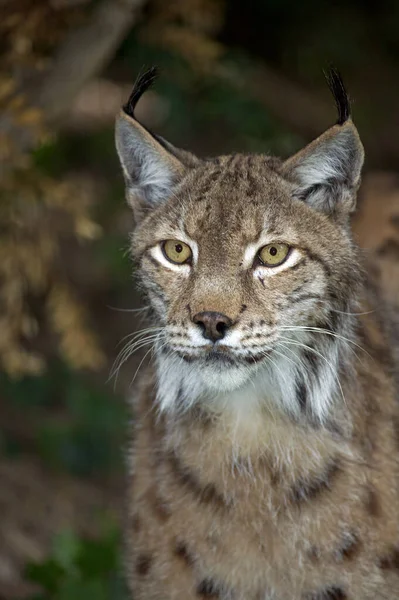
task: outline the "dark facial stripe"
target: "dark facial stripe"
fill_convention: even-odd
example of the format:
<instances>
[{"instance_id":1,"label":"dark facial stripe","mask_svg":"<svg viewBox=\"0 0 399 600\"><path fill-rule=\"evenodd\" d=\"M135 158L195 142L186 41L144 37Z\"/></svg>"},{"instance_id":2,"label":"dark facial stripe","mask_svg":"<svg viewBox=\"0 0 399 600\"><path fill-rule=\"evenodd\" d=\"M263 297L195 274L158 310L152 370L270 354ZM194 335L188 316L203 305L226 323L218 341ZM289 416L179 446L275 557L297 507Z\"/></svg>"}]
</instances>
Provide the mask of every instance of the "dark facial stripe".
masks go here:
<instances>
[{"instance_id":1,"label":"dark facial stripe","mask_svg":"<svg viewBox=\"0 0 399 600\"><path fill-rule=\"evenodd\" d=\"M143 258L147 259L157 270L160 270L162 266L151 254L147 253Z\"/></svg>"},{"instance_id":2,"label":"dark facial stripe","mask_svg":"<svg viewBox=\"0 0 399 600\"><path fill-rule=\"evenodd\" d=\"M197 595L202 598L211 599L216 599L220 597L217 587L214 582L208 579L205 579L198 585L197 590Z\"/></svg>"},{"instance_id":3,"label":"dark facial stripe","mask_svg":"<svg viewBox=\"0 0 399 600\"><path fill-rule=\"evenodd\" d=\"M335 329L335 325L334 318L333 320L331 313L329 316L329 321L321 321L316 323L316 327L317 327L326 331L330 333L334 333Z\"/></svg>"},{"instance_id":4,"label":"dark facial stripe","mask_svg":"<svg viewBox=\"0 0 399 600\"><path fill-rule=\"evenodd\" d=\"M247 193L249 197L254 196L262 191L262 189L261 180L250 170L248 170L247 175Z\"/></svg>"},{"instance_id":5,"label":"dark facial stripe","mask_svg":"<svg viewBox=\"0 0 399 600\"><path fill-rule=\"evenodd\" d=\"M246 161L246 167L247 171L246 175L247 185L247 193L249 197L254 196L262 190L262 181L257 172L256 167L256 163L255 159L253 155L248 155Z\"/></svg>"},{"instance_id":6,"label":"dark facial stripe","mask_svg":"<svg viewBox=\"0 0 399 600\"><path fill-rule=\"evenodd\" d=\"M302 412L305 412L307 407L307 389L305 384L303 380L301 379L297 382L296 391L296 395L298 403Z\"/></svg>"},{"instance_id":7,"label":"dark facial stripe","mask_svg":"<svg viewBox=\"0 0 399 600\"><path fill-rule=\"evenodd\" d=\"M183 487L197 499L202 504L209 505L218 510L226 510L228 507L224 498L216 489L215 484L208 484L202 486L196 475L185 466L176 455L177 454L171 452L168 456L168 461L175 477L179 485Z\"/></svg>"},{"instance_id":8,"label":"dark facial stripe","mask_svg":"<svg viewBox=\"0 0 399 600\"><path fill-rule=\"evenodd\" d=\"M168 301L166 297L164 292L160 286L153 281L149 281L151 282L146 282L145 286L147 295L151 303L153 297L160 301L164 305L165 309L168 305Z\"/></svg>"},{"instance_id":9,"label":"dark facial stripe","mask_svg":"<svg viewBox=\"0 0 399 600\"><path fill-rule=\"evenodd\" d=\"M209 174L207 170L206 173L202 178L197 184L199 186L198 191L198 196L202 197L209 193L212 187L216 184L217 180L221 177L222 171L218 166Z\"/></svg>"},{"instance_id":10,"label":"dark facial stripe","mask_svg":"<svg viewBox=\"0 0 399 600\"><path fill-rule=\"evenodd\" d=\"M315 377L317 377L319 372L319 356L314 353L308 350L305 350L302 355L304 361L308 366L311 371Z\"/></svg>"},{"instance_id":11,"label":"dark facial stripe","mask_svg":"<svg viewBox=\"0 0 399 600\"><path fill-rule=\"evenodd\" d=\"M240 156L236 154L231 154L226 160L224 166L224 170L226 171L232 168L236 159Z\"/></svg>"},{"instance_id":12,"label":"dark facial stripe","mask_svg":"<svg viewBox=\"0 0 399 600\"><path fill-rule=\"evenodd\" d=\"M340 471L339 460L333 460L326 467L324 471L310 480L302 479L295 484L291 491L291 501L298 503L313 500L326 490L330 489L334 479L335 479Z\"/></svg>"},{"instance_id":13,"label":"dark facial stripe","mask_svg":"<svg viewBox=\"0 0 399 600\"><path fill-rule=\"evenodd\" d=\"M322 299L322 296L318 294L313 294L309 293L307 294L303 294L296 296L288 296L286 300L287 304L294 304L300 302L302 302L308 300L318 300Z\"/></svg>"},{"instance_id":14,"label":"dark facial stripe","mask_svg":"<svg viewBox=\"0 0 399 600\"><path fill-rule=\"evenodd\" d=\"M319 591L315 593L307 594L305 597L306 600L347 600L348 596L341 587L334 587L327 588Z\"/></svg>"}]
</instances>

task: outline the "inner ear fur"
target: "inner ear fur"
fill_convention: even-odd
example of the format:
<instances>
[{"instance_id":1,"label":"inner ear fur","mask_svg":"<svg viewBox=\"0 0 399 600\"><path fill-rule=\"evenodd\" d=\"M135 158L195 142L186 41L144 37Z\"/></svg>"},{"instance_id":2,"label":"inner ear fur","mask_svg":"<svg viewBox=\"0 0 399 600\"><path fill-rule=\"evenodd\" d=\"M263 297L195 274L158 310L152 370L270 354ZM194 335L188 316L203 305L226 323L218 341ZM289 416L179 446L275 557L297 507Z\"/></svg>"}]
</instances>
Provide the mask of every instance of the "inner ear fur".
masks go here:
<instances>
[{"instance_id":1,"label":"inner ear fur","mask_svg":"<svg viewBox=\"0 0 399 600\"><path fill-rule=\"evenodd\" d=\"M357 130L352 120L349 119L342 124L337 124L330 128L315 140L283 163L282 170L282 175L297 185L295 196L319 210L331 212L341 209L350 212L354 209L357 190L359 186L364 158L364 150Z\"/></svg>"},{"instance_id":2,"label":"inner ear fur","mask_svg":"<svg viewBox=\"0 0 399 600\"><path fill-rule=\"evenodd\" d=\"M185 168L182 162L168 150L143 126L135 119L121 111L116 121L116 146L125 179L128 203L137 211L141 207L153 207L167 198L170 194L172 188L184 174Z\"/></svg>"}]
</instances>

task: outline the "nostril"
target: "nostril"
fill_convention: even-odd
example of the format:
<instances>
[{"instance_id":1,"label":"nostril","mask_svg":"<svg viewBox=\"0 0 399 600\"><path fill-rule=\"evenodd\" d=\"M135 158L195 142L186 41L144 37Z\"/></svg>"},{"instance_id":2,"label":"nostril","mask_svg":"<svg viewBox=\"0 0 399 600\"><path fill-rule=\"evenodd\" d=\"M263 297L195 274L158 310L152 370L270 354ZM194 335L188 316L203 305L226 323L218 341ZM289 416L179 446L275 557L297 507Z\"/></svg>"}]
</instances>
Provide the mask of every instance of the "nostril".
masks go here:
<instances>
[{"instance_id":1,"label":"nostril","mask_svg":"<svg viewBox=\"0 0 399 600\"><path fill-rule=\"evenodd\" d=\"M216 324L216 328L217 332L223 335L224 335L227 328L227 324L224 322L221 321Z\"/></svg>"}]
</instances>

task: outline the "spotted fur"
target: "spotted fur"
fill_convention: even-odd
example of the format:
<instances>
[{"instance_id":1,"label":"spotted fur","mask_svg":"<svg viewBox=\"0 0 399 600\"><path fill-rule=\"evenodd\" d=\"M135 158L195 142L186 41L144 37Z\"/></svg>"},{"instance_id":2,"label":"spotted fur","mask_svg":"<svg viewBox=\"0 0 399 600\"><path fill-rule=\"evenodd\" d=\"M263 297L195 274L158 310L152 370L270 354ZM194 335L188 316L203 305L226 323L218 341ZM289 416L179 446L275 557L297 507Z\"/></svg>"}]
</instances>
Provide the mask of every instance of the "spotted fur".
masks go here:
<instances>
[{"instance_id":1,"label":"spotted fur","mask_svg":"<svg viewBox=\"0 0 399 600\"><path fill-rule=\"evenodd\" d=\"M117 119L116 142L126 181L127 198L134 211L136 227L132 237L132 253L137 264L141 287L148 299L152 327L121 356L141 346L154 350L155 361L146 368L132 402L135 430L129 456L127 542L126 564L131 592L135 600L219 599L224 600L388 600L399 597L399 405L394 376L397 371L384 306L364 267L350 228L363 161L363 149L351 117L346 92L337 72L329 78L339 111L338 122L296 155L284 161L272 157L238 154L202 160L154 135L136 121L133 108L154 77L153 71L138 80L131 98ZM265 267L258 259L259 248L271 242L285 242L291 249L285 262L275 268ZM167 261L161 243L172 238L191 246L191 262L180 265ZM223 337L212 343L195 317L210 312L225 315Z\"/></svg>"}]
</instances>

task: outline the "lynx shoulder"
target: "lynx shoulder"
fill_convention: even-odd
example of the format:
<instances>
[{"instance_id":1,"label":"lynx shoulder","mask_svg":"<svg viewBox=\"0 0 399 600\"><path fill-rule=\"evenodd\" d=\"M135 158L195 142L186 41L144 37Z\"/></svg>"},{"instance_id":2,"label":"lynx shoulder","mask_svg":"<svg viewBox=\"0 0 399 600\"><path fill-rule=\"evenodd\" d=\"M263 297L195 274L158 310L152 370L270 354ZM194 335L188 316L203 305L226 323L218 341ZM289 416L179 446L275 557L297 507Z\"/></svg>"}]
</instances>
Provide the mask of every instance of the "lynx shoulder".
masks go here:
<instances>
[{"instance_id":1,"label":"lynx shoulder","mask_svg":"<svg viewBox=\"0 0 399 600\"><path fill-rule=\"evenodd\" d=\"M399 405L390 328L382 303L351 234L350 217L355 208L364 154L342 81L335 71L328 79L338 107L338 122L294 156L284 161L270 156L238 154L203 160L151 133L134 116L135 105L156 76L152 69L139 78L116 123L116 144L126 183L126 195L136 217L131 249L151 313L149 328L136 343L153 345L155 358L142 377L132 403L134 423L129 463L126 567L134 600L189 600L211 598L225 600L390 600L399 596Z\"/></svg>"}]
</instances>

